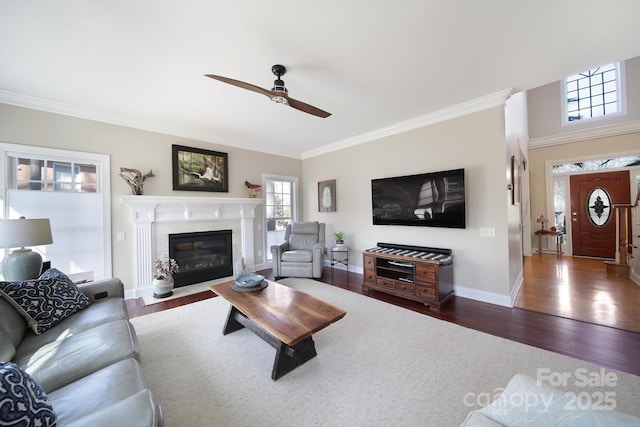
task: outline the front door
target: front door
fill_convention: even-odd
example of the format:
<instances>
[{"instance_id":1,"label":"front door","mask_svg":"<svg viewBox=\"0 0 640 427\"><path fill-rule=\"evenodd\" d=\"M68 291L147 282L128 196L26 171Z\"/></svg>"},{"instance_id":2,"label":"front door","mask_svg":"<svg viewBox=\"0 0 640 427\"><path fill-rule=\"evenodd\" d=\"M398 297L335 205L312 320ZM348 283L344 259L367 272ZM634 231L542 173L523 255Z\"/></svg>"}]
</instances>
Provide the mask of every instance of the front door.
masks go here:
<instances>
[{"instance_id":1,"label":"front door","mask_svg":"<svg viewBox=\"0 0 640 427\"><path fill-rule=\"evenodd\" d=\"M630 203L630 175L628 171L576 175L570 177L572 237L573 255L614 258L616 249L616 225L614 204Z\"/></svg>"}]
</instances>

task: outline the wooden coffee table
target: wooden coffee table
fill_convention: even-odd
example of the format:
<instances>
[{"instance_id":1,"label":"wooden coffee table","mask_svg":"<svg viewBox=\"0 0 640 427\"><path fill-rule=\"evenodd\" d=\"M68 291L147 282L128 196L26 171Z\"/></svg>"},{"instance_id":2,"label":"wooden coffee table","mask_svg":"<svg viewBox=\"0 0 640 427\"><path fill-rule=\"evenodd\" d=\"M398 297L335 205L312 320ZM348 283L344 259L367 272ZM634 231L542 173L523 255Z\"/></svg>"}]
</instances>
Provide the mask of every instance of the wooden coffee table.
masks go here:
<instances>
[{"instance_id":1,"label":"wooden coffee table","mask_svg":"<svg viewBox=\"0 0 640 427\"><path fill-rule=\"evenodd\" d=\"M277 350L271 376L274 381L317 355L312 335L347 315L345 311L305 293L271 281L266 288L253 292L237 292L232 289L234 282L230 281L221 284L208 286L210 290L227 300L231 305L227 320L223 330L223 336L245 327L249 329Z\"/></svg>"}]
</instances>

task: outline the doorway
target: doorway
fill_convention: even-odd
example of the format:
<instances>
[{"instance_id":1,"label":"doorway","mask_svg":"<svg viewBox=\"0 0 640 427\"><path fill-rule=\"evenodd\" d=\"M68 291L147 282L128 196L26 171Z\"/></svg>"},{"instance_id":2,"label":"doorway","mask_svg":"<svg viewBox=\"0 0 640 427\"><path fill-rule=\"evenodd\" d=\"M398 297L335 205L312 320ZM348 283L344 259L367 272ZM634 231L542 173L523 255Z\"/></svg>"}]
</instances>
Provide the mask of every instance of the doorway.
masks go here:
<instances>
[{"instance_id":1,"label":"doorway","mask_svg":"<svg viewBox=\"0 0 640 427\"><path fill-rule=\"evenodd\" d=\"M571 211L571 234L573 255L608 258L614 258L616 250L616 225L613 204L630 204L630 171L617 171L598 173L574 175L570 176Z\"/></svg>"}]
</instances>

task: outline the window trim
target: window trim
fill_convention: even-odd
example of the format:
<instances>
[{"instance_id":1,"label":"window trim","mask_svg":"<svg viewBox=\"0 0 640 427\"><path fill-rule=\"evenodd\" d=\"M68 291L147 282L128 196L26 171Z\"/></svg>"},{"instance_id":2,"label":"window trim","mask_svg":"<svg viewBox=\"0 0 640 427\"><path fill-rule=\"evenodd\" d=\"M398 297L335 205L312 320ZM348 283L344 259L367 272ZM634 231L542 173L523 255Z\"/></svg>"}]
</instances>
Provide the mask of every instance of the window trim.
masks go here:
<instances>
[{"instance_id":1,"label":"window trim","mask_svg":"<svg viewBox=\"0 0 640 427\"><path fill-rule=\"evenodd\" d=\"M0 160L4 165L8 165L8 157L27 157L36 159L69 162L86 163L88 160L95 164L99 177L96 182L97 190L102 196L103 207L102 218L104 265L105 277L113 276L112 257L111 218L111 200L110 177L111 173L110 156L105 154L90 153L44 147L24 145L4 142L0 141ZM0 174L0 219L7 218L9 214L6 202L7 191L11 188L12 183L9 179L10 171L7 167L7 172Z\"/></svg>"},{"instance_id":2,"label":"window trim","mask_svg":"<svg viewBox=\"0 0 640 427\"><path fill-rule=\"evenodd\" d=\"M566 77L561 80L560 88L561 116L561 125L564 127L578 126L619 117L627 114L626 98L626 75L625 64L624 60L619 62L613 62L616 68L616 80L618 99L619 111L614 113L570 121L568 120L567 87Z\"/></svg>"}]
</instances>

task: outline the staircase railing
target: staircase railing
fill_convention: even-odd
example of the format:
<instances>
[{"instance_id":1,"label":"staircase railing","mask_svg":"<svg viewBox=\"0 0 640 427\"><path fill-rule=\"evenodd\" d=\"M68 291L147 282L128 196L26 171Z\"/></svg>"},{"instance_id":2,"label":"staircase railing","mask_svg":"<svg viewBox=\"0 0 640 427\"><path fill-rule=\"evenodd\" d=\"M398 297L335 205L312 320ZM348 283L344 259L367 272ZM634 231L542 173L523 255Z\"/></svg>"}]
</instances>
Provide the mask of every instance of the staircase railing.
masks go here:
<instances>
[{"instance_id":1,"label":"staircase railing","mask_svg":"<svg viewBox=\"0 0 640 427\"><path fill-rule=\"evenodd\" d=\"M640 185L639 183L634 204L614 204L616 223L616 237L617 245L616 249L615 262L605 262L606 266L607 272L620 275L629 276L630 270L630 260L633 256L633 240L631 223L632 213L632 209L638 207L640 200Z\"/></svg>"}]
</instances>

